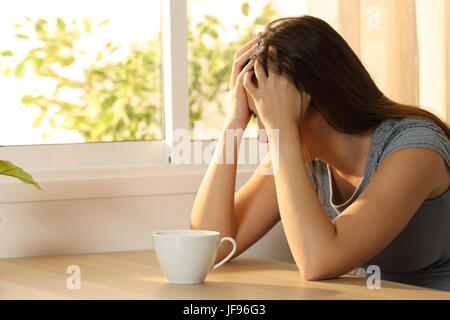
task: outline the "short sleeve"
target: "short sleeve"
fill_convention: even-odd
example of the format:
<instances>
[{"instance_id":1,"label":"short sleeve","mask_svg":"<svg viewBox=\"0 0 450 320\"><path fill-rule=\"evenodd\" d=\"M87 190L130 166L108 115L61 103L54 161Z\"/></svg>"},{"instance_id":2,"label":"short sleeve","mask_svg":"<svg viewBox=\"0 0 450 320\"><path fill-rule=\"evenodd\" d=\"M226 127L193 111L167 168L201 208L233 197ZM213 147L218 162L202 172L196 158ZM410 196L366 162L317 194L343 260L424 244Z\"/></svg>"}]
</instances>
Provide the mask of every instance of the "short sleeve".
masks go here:
<instances>
[{"instance_id":1,"label":"short sleeve","mask_svg":"<svg viewBox=\"0 0 450 320\"><path fill-rule=\"evenodd\" d=\"M431 149L439 153L450 168L450 142L444 131L436 124L430 121L419 119L404 118L393 127L388 139L386 139L385 144L378 163L395 151L407 148L426 148Z\"/></svg>"}]
</instances>

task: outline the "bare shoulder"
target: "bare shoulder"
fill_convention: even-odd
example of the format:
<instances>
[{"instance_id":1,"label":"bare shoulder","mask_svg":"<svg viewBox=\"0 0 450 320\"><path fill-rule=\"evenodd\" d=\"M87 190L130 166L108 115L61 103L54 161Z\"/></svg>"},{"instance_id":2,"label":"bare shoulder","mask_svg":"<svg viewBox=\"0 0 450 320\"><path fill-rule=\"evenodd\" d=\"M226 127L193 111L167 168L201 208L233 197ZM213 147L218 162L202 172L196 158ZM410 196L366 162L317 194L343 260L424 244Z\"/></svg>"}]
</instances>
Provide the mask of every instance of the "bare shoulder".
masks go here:
<instances>
[{"instance_id":1,"label":"bare shoulder","mask_svg":"<svg viewBox=\"0 0 450 320\"><path fill-rule=\"evenodd\" d=\"M388 170L392 172L396 171L405 173L408 172L411 174L404 176L404 183L414 180L418 177L420 177L423 184L423 188L430 190L425 199L431 199L437 197L446 191L450 185L450 169L441 154L429 148L421 148L405 148L394 152L384 159L379 168L382 167L389 167Z\"/></svg>"},{"instance_id":2,"label":"bare shoulder","mask_svg":"<svg viewBox=\"0 0 450 320\"><path fill-rule=\"evenodd\" d=\"M348 270L362 264L385 248L404 228L426 199L435 197L443 193L449 187L449 171L446 163L440 154L428 148L403 148L393 152L383 159L374 175L367 186L357 199L340 214L333 221L339 241L343 249L339 251L343 260L350 261L346 266Z\"/></svg>"}]
</instances>

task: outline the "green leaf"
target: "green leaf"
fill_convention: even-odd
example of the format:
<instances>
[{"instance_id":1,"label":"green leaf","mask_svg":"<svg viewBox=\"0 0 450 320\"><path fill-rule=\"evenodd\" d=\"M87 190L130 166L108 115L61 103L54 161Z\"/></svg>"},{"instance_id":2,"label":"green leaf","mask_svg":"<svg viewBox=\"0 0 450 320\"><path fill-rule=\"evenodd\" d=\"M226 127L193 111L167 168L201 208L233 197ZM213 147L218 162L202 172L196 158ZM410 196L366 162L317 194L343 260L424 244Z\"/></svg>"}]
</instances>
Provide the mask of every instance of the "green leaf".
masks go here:
<instances>
[{"instance_id":1,"label":"green leaf","mask_svg":"<svg viewBox=\"0 0 450 320\"><path fill-rule=\"evenodd\" d=\"M50 125L52 129L56 129L57 127L57 125L54 117L50 117L49 120Z\"/></svg>"},{"instance_id":2,"label":"green leaf","mask_svg":"<svg viewBox=\"0 0 450 320\"><path fill-rule=\"evenodd\" d=\"M107 112L103 115L102 120L103 123L111 123L113 121L114 117L114 112L112 111L108 111L110 112Z\"/></svg>"},{"instance_id":3,"label":"green leaf","mask_svg":"<svg viewBox=\"0 0 450 320\"><path fill-rule=\"evenodd\" d=\"M16 78L22 78L25 74L25 65L23 61L16 66L14 70L14 74Z\"/></svg>"},{"instance_id":4,"label":"green leaf","mask_svg":"<svg viewBox=\"0 0 450 320\"><path fill-rule=\"evenodd\" d=\"M72 48L74 47L73 44L70 40L65 39L61 39L61 42L65 47Z\"/></svg>"},{"instance_id":5,"label":"green leaf","mask_svg":"<svg viewBox=\"0 0 450 320\"><path fill-rule=\"evenodd\" d=\"M3 72L3 77L5 77L10 73L11 69L10 67L6 67Z\"/></svg>"},{"instance_id":6,"label":"green leaf","mask_svg":"<svg viewBox=\"0 0 450 320\"><path fill-rule=\"evenodd\" d=\"M110 107L116 102L117 98L115 95L114 95L107 97L102 103L101 107L104 109L106 109Z\"/></svg>"},{"instance_id":7,"label":"green leaf","mask_svg":"<svg viewBox=\"0 0 450 320\"><path fill-rule=\"evenodd\" d=\"M241 6L241 11L242 13L246 18L249 14L250 6L248 2L243 2Z\"/></svg>"},{"instance_id":8,"label":"green leaf","mask_svg":"<svg viewBox=\"0 0 450 320\"><path fill-rule=\"evenodd\" d=\"M103 26L111 22L111 20L110 19L106 19L102 21L97 25L99 26Z\"/></svg>"},{"instance_id":9,"label":"green leaf","mask_svg":"<svg viewBox=\"0 0 450 320\"><path fill-rule=\"evenodd\" d=\"M217 31L213 29L209 30L208 29L208 33L211 37L212 38L216 40L219 38L219 35Z\"/></svg>"},{"instance_id":10,"label":"green leaf","mask_svg":"<svg viewBox=\"0 0 450 320\"><path fill-rule=\"evenodd\" d=\"M101 60L103 56L103 52L101 51L100 51L96 53L96 60L99 61Z\"/></svg>"},{"instance_id":11,"label":"green leaf","mask_svg":"<svg viewBox=\"0 0 450 320\"><path fill-rule=\"evenodd\" d=\"M23 96L21 100L21 103L27 106L31 104L33 102L34 98L32 94L27 94Z\"/></svg>"},{"instance_id":12,"label":"green leaf","mask_svg":"<svg viewBox=\"0 0 450 320\"><path fill-rule=\"evenodd\" d=\"M40 32L45 31L44 26L44 25L48 24L48 21L47 21L43 19L39 19L35 24L34 29L35 27L35 32L38 33L42 33Z\"/></svg>"},{"instance_id":13,"label":"green leaf","mask_svg":"<svg viewBox=\"0 0 450 320\"><path fill-rule=\"evenodd\" d=\"M75 58L74 57L70 57L63 59L60 63L62 67L67 67L71 65L75 62Z\"/></svg>"},{"instance_id":14,"label":"green leaf","mask_svg":"<svg viewBox=\"0 0 450 320\"><path fill-rule=\"evenodd\" d=\"M13 56L14 56L14 55L13 51L9 50L5 50L7 51L2 51L0 54L2 56L8 57Z\"/></svg>"},{"instance_id":15,"label":"green leaf","mask_svg":"<svg viewBox=\"0 0 450 320\"><path fill-rule=\"evenodd\" d=\"M18 179L27 184L31 184L33 185L40 190L42 190L38 183L34 181L30 174L29 174L22 169L14 165L10 162L8 161L0 160L0 174L14 177Z\"/></svg>"},{"instance_id":16,"label":"green leaf","mask_svg":"<svg viewBox=\"0 0 450 320\"><path fill-rule=\"evenodd\" d=\"M57 19L57 26L59 30L64 31L66 30L66 25L63 19L59 17Z\"/></svg>"},{"instance_id":17,"label":"green leaf","mask_svg":"<svg viewBox=\"0 0 450 320\"><path fill-rule=\"evenodd\" d=\"M206 14L205 13L204 18L213 25L219 25L221 24L218 18L215 17L211 15Z\"/></svg>"},{"instance_id":18,"label":"green leaf","mask_svg":"<svg viewBox=\"0 0 450 320\"><path fill-rule=\"evenodd\" d=\"M201 120L202 116L202 112L203 110L201 109L200 109L196 110L197 111L192 112L191 116L191 120L195 121L193 122Z\"/></svg>"},{"instance_id":19,"label":"green leaf","mask_svg":"<svg viewBox=\"0 0 450 320\"><path fill-rule=\"evenodd\" d=\"M32 124L32 127L35 128L39 126L42 122L45 115L45 113L41 113L40 115L35 118Z\"/></svg>"},{"instance_id":20,"label":"green leaf","mask_svg":"<svg viewBox=\"0 0 450 320\"><path fill-rule=\"evenodd\" d=\"M256 18L253 23L255 25L261 25L263 26L267 24L271 21L271 19L264 16L259 16L261 17Z\"/></svg>"},{"instance_id":21,"label":"green leaf","mask_svg":"<svg viewBox=\"0 0 450 320\"><path fill-rule=\"evenodd\" d=\"M91 31L91 23L90 21L87 17L83 19L83 21L84 31L89 34Z\"/></svg>"},{"instance_id":22,"label":"green leaf","mask_svg":"<svg viewBox=\"0 0 450 320\"><path fill-rule=\"evenodd\" d=\"M43 65L44 61L44 59L42 59L36 56L34 56L31 58L35 68L37 70Z\"/></svg>"},{"instance_id":23,"label":"green leaf","mask_svg":"<svg viewBox=\"0 0 450 320\"><path fill-rule=\"evenodd\" d=\"M28 35L24 34L16 34L15 37L23 39L30 39Z\"/></svg>"}]
</instances>

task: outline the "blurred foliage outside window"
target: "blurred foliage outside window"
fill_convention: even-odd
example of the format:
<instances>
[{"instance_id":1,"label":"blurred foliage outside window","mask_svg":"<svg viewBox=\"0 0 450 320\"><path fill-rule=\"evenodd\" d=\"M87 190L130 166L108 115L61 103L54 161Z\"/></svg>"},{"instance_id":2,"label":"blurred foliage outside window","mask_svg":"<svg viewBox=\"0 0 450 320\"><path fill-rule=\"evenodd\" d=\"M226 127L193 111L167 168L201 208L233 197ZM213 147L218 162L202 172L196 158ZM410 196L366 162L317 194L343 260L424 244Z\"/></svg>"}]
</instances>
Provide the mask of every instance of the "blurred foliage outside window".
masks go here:
<instances>
[{"instance_id":1,"label":"blurred foliage outside window","mask_svg":"<svg viewBox=\"0 0 450 320\"><path fill-rule=\"evenodd\" d=\"M114 141L152 139L161 138L161 106L160 61L159 39L152 39L140 45L135 45L124 59L115 62L114 52L121 48L108 42L103 50L97 52L93 60L87 51L77 49L77 42L82 36L86 36L107 24L109 20L102 21L94 25L87 17L81 21L74 20L68 22L58 17L53 25L45 19L32 20L26 17L24 22L14 25L18 30L15 36L26 41L39 40L40 45L28 51L18 64L4 67L2 71L4 77L12 75L18 78L44 78L53 80L56 84L51 95L40 92L32 92L24 94L21 101L25 105L33 105L39 107L42 113L34 119L33 126L38 127L45 116L49 116L52 131L59 128L78 131L87 141ZM82 67L83 79L67 78L67 69L80 67L86 60L88 64ZM4 50L0 54L3 58L15 55L14 50ZM76 99L64 99L62 92L70 91ZM51 137L51 130L43 134ZM26 32L21 30L33 30L33 32Z\"/></svg>"},{"instance_id":2,"label":"blurred foliage outside window","mask_svg":"<svg viewBox=\"0 0 450 320\"><path fill-rule=\"evenodd\" d=\"M205 127L220 129L227 109L225 105L231 103L228 92L233 59L235 51L241 46L254 38L258 32L263 30L265 26L273 20L277 14L273 7L272 1L263 6L258 15L244 27L237 25L232 26L237 35L237 40L225 42L226 28L219 18L209 14L204 14L204 20L188 28L188 58L190 122L191 130L197 121L203 121ZM249 2L243 2L240 6L240 12L236 12L248 20L251 8ZM251 125L257 128L256 118L252 118ZM221 2L220 7L227 6L227 3ZM218 123L213 123L215 118ZM194 138L199 138L193 133Z\"/></svg>"},{"instance_id":3,"label":"blurred foliage outside window","mask_svg":"<svg viewBox=\"0 0 450 320\"><path fill-rule=\"evenodd\" d=\"M95 23L87 18L68 21L58 18L53 22L42 19L26 18L14 25L16 37L25 41L38 41L39 45L28 51L18 63L10 63L9 58L17 55L13 48L0 49L0 73L4 77L51 79L55 84L52 94L45 94L41 92L25 92L21 100L22 104L38 106L40 113L34 120L33 127L39 126L45 117L49 117L51 130L43 134L48 138L55 129L75 130L88 142L162 139L161 80L161 57L159 36L133 46L126 57L118 61L114 57L114 52L121 48L109 41L104 48L96 53L94 59L86 52L77 48L77 41L81 38L89 35L110 22L106 20ZM263 9L259 16L247 27L234 26L239 35L238 41L226 42L221 38L224 28L219 18L206 14L203 21L188 29L189 106L191 129L196 121L203 120L206 107L224 115L224 97L228 89L234 51L242 44L252 39L259 30L272 20L277 15L270 2ZM67 76L65 70L80 65L79 60L89 61L82 66L83 79L74 79ZM249 3L243 1L240 14L247 17L250 9ZM65 99L62 92L71 92L75 99Z\"/></svg>"}]
</instances>

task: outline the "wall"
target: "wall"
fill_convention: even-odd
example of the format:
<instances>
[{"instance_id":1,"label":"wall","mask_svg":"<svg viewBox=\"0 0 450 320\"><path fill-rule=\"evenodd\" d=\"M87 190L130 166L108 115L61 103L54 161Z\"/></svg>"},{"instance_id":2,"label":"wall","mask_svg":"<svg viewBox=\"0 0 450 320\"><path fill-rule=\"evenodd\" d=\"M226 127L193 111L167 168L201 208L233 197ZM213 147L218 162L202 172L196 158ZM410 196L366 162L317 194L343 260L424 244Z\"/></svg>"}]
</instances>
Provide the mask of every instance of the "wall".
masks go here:
<instances>
[{"instance_id":1,"label":"wall","mask_svg":"<svg viewBox=\"0 0 450 320\"><path fill-rule=\"evenodd\" d=\"M0 203L0 258L8 258L34 256L137 250L147 250L153 248L152 232L165 229L188 228L190 212L202 174L198 174L196 179L189 178L190 184L186 183L186 193L179 193L180 187L172 188L178 190L176 194L165 194L130 196L117 195L102 198L49 200L22 202ZM258 257L293 262L280 222L263 238L244 253ZM238 173L238 187L244 183L250 176L249 172ZM24 190L31 187L7 180L11 185ZM152 183L150 178L147 185L140 186L151 191ZM42 182L43 189L51 183ZM70 186L76 183L65 182ZM160 184L160 178L154 182ZM179 176L178 181L184 182ZM85 184L93 185L92 181ZM169 177L165 181L172 181ZM164 187L171 189L169 185ZM77 190L71 192L76 194Z\"/></svg>"}]
</instances>

